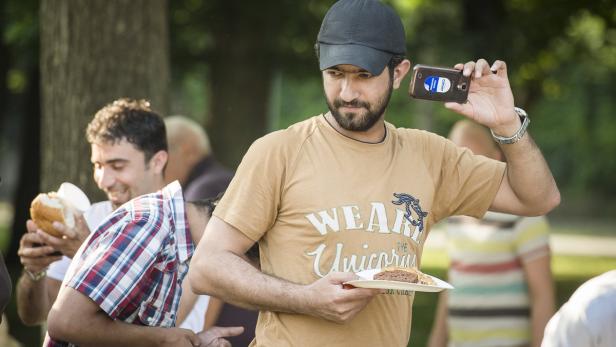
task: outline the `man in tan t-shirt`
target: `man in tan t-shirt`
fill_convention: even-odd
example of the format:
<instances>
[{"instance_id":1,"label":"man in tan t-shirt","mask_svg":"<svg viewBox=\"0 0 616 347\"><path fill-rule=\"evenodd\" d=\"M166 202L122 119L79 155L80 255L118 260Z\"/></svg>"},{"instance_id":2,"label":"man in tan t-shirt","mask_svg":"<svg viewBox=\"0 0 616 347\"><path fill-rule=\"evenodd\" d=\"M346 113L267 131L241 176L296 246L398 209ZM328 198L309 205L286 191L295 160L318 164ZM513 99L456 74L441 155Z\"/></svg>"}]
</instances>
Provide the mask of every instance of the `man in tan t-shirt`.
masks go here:
<instances>
[{"instance_id":1,"label":"man in tan t-shirt","mask_svg":"<svg viewBox=\"0 0 616 347\"><path fill-rule=\"evenodd\" d=\"M446 107L490 128L500 139L508 164L500 163L459 148L439 135L412 129L397 129L383 119L392 89L397 89L411 65L405 58L405 36L401 21L392 9L375 0L341 0L332 6L325 17L317 41L320 67L329 111L258 139L246 154L224 197L216 209L192 261L189 276L194 292L213 295L240 306L261 310L252 346L407 346L410 335L412 295L383 294L378 290L346 287L342 283L356 278L355 272L392 265L407 267L418 266L426 237L432 224L450 215L482 216L487 209L522 215L544 214L559 203L560 195L544 158L523 127L514 105L504 62L496 61L491 66L483 59L454 66L473 79L467 104L445 103ZM252 267L243 254L257 241L260 247L261 270Z\"/></svg>"}]
</instances>

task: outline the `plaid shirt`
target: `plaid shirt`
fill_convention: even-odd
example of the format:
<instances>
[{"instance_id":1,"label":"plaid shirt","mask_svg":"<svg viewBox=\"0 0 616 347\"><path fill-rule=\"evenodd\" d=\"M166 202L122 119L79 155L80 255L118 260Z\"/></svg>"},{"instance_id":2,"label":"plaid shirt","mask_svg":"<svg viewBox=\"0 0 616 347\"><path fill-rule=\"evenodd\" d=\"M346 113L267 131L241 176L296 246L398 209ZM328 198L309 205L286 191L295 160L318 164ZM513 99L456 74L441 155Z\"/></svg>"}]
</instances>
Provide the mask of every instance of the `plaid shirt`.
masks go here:
<instances>
[{"instance_id":1,"label":"plaid shirt","mask_svg":"<svg viewBox=\"0 0 616 347\"><path fill-rule=\"evenodd\" d=\"M66 276L64 284L82 293L98 304L111 318L134 324L163 327L174 327L181 291L181 283L188 270L188 260L194 252L194 248L184 208L184 201L180 184L176 181L156 193L145 195L132 200L111 214L86 241L75 256ZM47 335L46 346L71 346L71 344L53 341Z\"/></svg>"}]
</instances>

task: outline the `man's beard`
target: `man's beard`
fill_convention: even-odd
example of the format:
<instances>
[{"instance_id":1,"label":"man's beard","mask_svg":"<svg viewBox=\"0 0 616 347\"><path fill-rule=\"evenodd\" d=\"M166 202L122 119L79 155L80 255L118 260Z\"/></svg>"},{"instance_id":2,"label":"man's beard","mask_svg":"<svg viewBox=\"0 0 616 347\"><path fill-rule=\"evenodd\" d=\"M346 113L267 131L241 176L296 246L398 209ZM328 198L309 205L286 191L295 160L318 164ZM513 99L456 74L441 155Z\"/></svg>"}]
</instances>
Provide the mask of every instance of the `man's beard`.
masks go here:
<instances>
[{"instance_id":1,"label":"man's beard","mask_svg":"<svg viewBox=\"0 0 616 347\"><path fill-rule=\"evenodd\" d=\"M333 106L328 98L326 98L328 107L336 122L345 130L361 132L371 129L381 117L386 109L393 91L393 80L391 80L387 91L377 102L374 106L367 102L355 99L349 102L345 102L339 98L334 99ZM340 107L360 107L364 108L366 113L362 116L357 112L349 112L342 114L339 110Z\"/></svg>"}]
</instances>

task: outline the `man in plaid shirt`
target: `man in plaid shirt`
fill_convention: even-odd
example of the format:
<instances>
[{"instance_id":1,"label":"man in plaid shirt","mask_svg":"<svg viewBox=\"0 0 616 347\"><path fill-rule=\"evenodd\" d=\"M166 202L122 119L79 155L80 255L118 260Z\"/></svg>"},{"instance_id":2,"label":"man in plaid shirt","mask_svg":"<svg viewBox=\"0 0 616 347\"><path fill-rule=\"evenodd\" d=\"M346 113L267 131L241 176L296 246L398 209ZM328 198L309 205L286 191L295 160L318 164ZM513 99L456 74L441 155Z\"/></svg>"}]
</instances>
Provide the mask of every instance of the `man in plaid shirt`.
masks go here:
<instances>
[{"instance_id":1,"label":"man in plaid shirt","mask_svg":"<svg viewBox=\"0 0 616 347\"><path fill-rule=\"evenodd\" d=\"M131 346L225 346L229 343L221 337L237 335L243 331L242 327L228 328L215 327L196 335L190 330L175 328L176 314L181 293L181 283L188 270L188 263L193 253L195 245L200 239L211 212L207 205L184 202L180 185L177 180L156 193L145 195L132 200L111 214L86 241L75 256L57 299L50 312L48 319L48 335L45 342L46 346L96 345Z\"/></svg>"}]
</instances>

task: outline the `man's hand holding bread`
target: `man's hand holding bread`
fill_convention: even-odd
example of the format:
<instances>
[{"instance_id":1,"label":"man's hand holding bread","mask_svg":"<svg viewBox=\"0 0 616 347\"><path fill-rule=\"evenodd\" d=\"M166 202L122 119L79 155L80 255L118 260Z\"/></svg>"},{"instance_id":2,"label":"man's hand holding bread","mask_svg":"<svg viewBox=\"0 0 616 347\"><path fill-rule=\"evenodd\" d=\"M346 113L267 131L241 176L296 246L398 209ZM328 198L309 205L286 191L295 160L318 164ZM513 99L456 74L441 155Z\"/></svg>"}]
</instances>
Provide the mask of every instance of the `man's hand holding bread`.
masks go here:
<instances>
[{"instance_id":1,"label":"man's hand holding bread","mask_svg":"<svg viewBox=\"0 0 616 347\"><path fill-rule=\"evenodd\" d=\"M30 211L32 219L38 227L36 233L46 245L50 246L70 258L72 258L89 234L89 230L81 212L67 199L54 192L48 193L41 193L32 201Z\"/></svg>"},{"instance_id":2,"label":"man's hand holding bread","mask_svg":"<svg viewBox=\"0 0 616 347\"><path fill-rule=\"evenodd\" d=\"M52 222L52 226L59 236L55 236L40 229L36 231L37 233L46 245L52 246L56 250L70 258L72 258L90 233L86 222L82 214L74 217L75 221L73 228L56 221Z\"/></svg>"},{"instance_id":3,"label":"man's hand holding bread","mask_svg":"<svg viewBox=\"0 0 616 347\"><path fill-rule=\"evenodd\" d=\"M18 253L22 264L26 270L33 274L39 273L45 270L53 262L61 259L61 255L53 255L55 249L49 245L45 245L43 239L37 234L38 226L32 220L28 220L26 224L27 232L22 237L20 241L20 246Z\"/></svg>"},{"instance_id":4,"label":"man's hand holding bread","mask_svg":"<svg viewBox=\"0 0 616 347\"><path fill-rule=\"evenodd\" d=\"M82 214L67 201L53 193L47 194L43 193L38 195L32 202L30 211L32 219L27 221L27 231L22 237L18 254L25 269L32 274L37 274L43 272L53 262L60 259L62 254L72 258L80 246L90 233Z\"/></svg>"}]
</instances>

